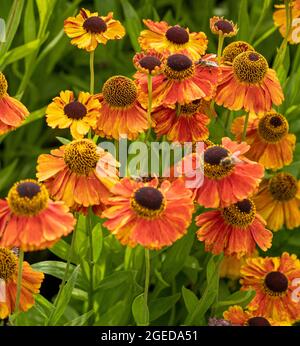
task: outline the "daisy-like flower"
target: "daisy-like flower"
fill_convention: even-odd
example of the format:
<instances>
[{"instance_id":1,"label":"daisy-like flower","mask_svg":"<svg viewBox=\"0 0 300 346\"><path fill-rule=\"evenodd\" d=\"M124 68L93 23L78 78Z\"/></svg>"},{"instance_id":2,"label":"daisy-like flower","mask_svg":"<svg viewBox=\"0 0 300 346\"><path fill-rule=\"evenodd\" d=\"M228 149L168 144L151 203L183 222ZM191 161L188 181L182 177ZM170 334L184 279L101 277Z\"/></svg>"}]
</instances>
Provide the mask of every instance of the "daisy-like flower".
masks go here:
<instances>
[{"instance_id":1,"label":"daisy-like flower","mask_svg":"<svg viewBox=\"0 0 300 346\"><path fill-rule=\"evenodd\" d=\"M236 35L238 31L237 25L232 22L233 21L228 20L223 17L213 16L215 17L210 18L210 28L213 34L225 36L223 37L232 37Z\"/></svg>"},{"instance_id":2,"label":"daisy-like flower","mask_svg":"<svg viewBox=\"0 0 300 346\"><path fill-rule=\"evenodd\" d=\"M73 91L66 90L60 92L60 96L54 98L52 103L47 106L46 113L46 120L48 125L53 128L57 127L61 129L66 128L70 128L72 137L76 139L81 139L87 134L90 129L96 126L98 114L101 107L100 101L87 92L80 92L76 101Z\"/></svg>"},{"instance_id":3,"label":"daisy-like flower","mask_svg":"<svg viewBox=\"0 0 300 346\"><path fill-rule=\"evenodd\" d=\"M275 321L270 318L268 318L258 315L255 313L251 311L245 310L240 306L238 305L234 305L236 306L231 306L228 310L223 313L224 318L232 324L230 325L237 326L256 326L254 327L260 326L264 327L269 326L290 326L291 324L287 322L281 322Z\"/></svg>"},{"instance_id":4,"label":"daisy-like flower","mask_svg":"<svg viewBox=\"0 0 300 346\"><path fill-rule=\"evenodd\" d=\"M129 140L133 140L137 138L139 134L147 130L149 125L148 123L146 110L142 107L138 101L138 90L136 85L132 79L119 75L110 78L105 82L102 89L102 93L96 96L100 100L102 107L100 111L95 130L97 134L103 137L113 138L117 140L126 134Z\"/></svg>"},{"instance_id":5,"label":"daisy-like flower","mask_svg":"<svg viewBox=\"0 0 300 346\"><path fill-rule=\"evenodd\" d=\"M0 135L1 135L15 129L20 126L26 117L29 113L27 109L21 102L14 98L8 95L7 91L8 89L8 84L4 74L0 71Z\"/></svg>"},{"instance_id":6,"label":"daisy-like flower","mask_svg":"<svg viewBox=\"0 0 300 346\"><path fill-rule=\"evenodd\" d=\"M108 199L108 208L103 212L102 217L109 219L103 224L112 232L123 245L127 244L132 247L138 244L151 249L159 249L165 246L169 246L185 234L191 221L192 215L194 208L191 192L185 188L183 180L178 179L171 182L165 179L159 187L157 179L153 179L149 182L142 182L133 180L128 178L124 178L111 189L113 196Z\"/></svg>"},{"instance_id":7,"label":"daisy-like flower","mask_svg":"<svg viewBox=\"0 0 300 346\"><path fill-rule=\"evenodd\" d=\"M255 49L248 43L244 41L235 41L226 46L223 51L222 55L222 59L224 63L232 63L235 58L236 57L240 54L247 51L255 51Z\"/></svg>"},{"instance_id":8,"label":"daisy-like flower","mask_svg":"<svg viewBox=\"0 0 300 346\"><path fill-rule=\"evenodd\" d=\"M273 104L280 105L284 98L283 92L275 71L269 68L267 60L258 52L247 51L235 57L231 65L221 67L222 71L221 77L219 83L215 100L218 105L221 105L231 110L238 110L243 109L249 112L258 114L267 112L271 110Z\"/></svg>"},{"instance_id":9,"label":"daisy-like flower","mask_svg":"<svg viewBox=\"0 0 300 346\"><path fill-rule=\"evenodd\" d=\"M300 181L297 181L294 176L288 173L281 172L276 174L270 179L266 179L261 183L258 194L254 196L254 198L258 211L267 222L269 228L274 231L278 231L284 224L289 230L300 226Z\"/></svg>"},{"instance_id":10,"label":"daisy-like flower","mask_svg":"<svg viewBox=\"0 0 300 346\"><path fill-rule=\"evenodd\" d=\"M162 72L164 68L166 58L165 57L166 53L160 53L153 49L150 49L150 50L143 52L136 53L133 59L133 63L136 69L138 70L137 74L136 79L138 75L140 73L147 74L156 75Z\"/></svg>"},{"instance_id":11,"label":"daisy-like flower","mask_svg":"<svg viewBox=\"0 0 300 346\"><path fill-rule=\"evenodd\" d=\"M244 157L244 154L249 150L249 146L245 143L239 143L232 141L226 136L222 140L222 145L209 145L204 151L203 159L200 169L204 169L204 179L202 185L195 189L195 198L197 202L207 208L212 208L225 207L235 203L247 197L255 192L264 174L264 170L263 166Z\"/></svg>"},{"instance_id":12,"label":"daisy-like flower","mask_svg":"<svg viewBox=\"0 0 300 346\"><path fill-rule=\"evenodd\" d=\"M75 140L66 145L61 146L59 149L52 150L50 154L43 154L38 157L37 176L39 180L45 183L52 197L56 200L63 200L67 205L73 209L97 205L101 205L109 195L109 189L118 181L117 170L118 164L113 157L109 153L104 151L101 147L97 147L93 141L88 139L83 139L79 140Z\"/></svg>"},{"instance_id":13,"label":"daisy-like flower","mask_svg":"<svg viewBox=\"0 0 300 346\"><path fill-rule=\"evenodd\" d=\"M50 199L48 192L45 186L32 179L28 179L15 183L10 190L6 200L0 200L0 246L9 248L18 247L25 251L31 251L43 249L51 246L63 236L67 235L72 231L75 224L75 220L65 203L59 201L55 202Z\"/></svg>"},{"instance_id":14,"label":"daisy-like flower","mask_svg":"<svg viewBox=\"0 0 300 346\"><path fill-rule=\"evenodd\" d=\"M207 126L209 124L210 120L206 113L209 108L209 102L203 99L192 101L191 103L182 105L179 109L179 112L175 109L162 106L156 109L152 114L154 120L156 124L154 130L159 137L165 135L169 141L177 141L182 143L187 142L205 141L209 136L209 132Z\"/></svg>"},{"instance_id":15,"label":"daisy-like flower","mask_svg":"<svg viewBox=\"0 0 300 346\"><path fill-rule=\"evenodd\" d=\"M182 105L201 98L210 99L214 96L218 80L219 73L219 69L215 61L215 57L211 55L204 56L201 60L194 62L187 55L176 53L168 57L163 73L153 77L152 105L155 107L162 105L168 106L172 106L176 103ZM148 102L148 89L147 76L142 76L136 80L140 87L141 91L139 99L142 104L146 107Z\"/></svg>"},{"instance_id":16,"label":"daisy-like flower","mask_svg":"<svg viewBox=\"0 0 300 346\"><path fill-rule=\"evenodd\" d=\"M167 50L171 53L178 53L186 50L191 57L196 60L200 58L200 56L204 54L207 48L208 42L206 35L202 32L194 33L190 33L188 28L184 28L178 25L170 26L165 21L155 22L151 20L142 20L148 29L142 31L138 40L140 45L143 50L154 49L160 52Z\"/></svg>"},{"instance_id":17,"label":"daisy-like flower","mask_svg":"<svg viewBox=\"0 0 300 346\"><path fill-rule=\"evenodd\" d=\"M7 248L0 247L0 279L4 281L3 294L3 299L0 300L0 319L4 319L11 315L15 308L17 289L18 265L18 258L12 251ZM38 293L42 282L44 278L44 274L33 270L27 262L23 262L19 309L22 311L26 311L34 305L34 295Z\"/></svg>"},{"instance_id":18,"label":"daisy-like flower","mask_svg":"<svg viewBox=\"0 0 300 346\"><path fill-rule=\"evenodd\" d=\"M125 34L125 29L119 21L113 19L113 13L109 12L106 16L99 16L97 12L92 13L86 9L81 9L79 14L75 17L71 17L67 18L64 22L64 30L68 37L72 38L71 43L81 49L84 49L89 52L93 51L97 48L98 44L106 44L108 40L112 40L121 39Z\"/></svg>"},{"instance_id":19,"label":"daisy-like flower","mask_svg":"<svg viewBox=\"0 0 300 346\"><path fill-rule=\"evenodd\" d=\"M284 116L276 112L272 111L267 113L262 116L258 117L254 115L249 115L249 118L245 140L251 146L249 151L247 152L246 156L250 159L258 162L268 169L280 169L285 165L289 165L293 159L293 153L295 149L296 135L288 133L289 129L289 124ZM235 119L232 125L232 133L235 134L237 140L241 140L245 117L243 116Z\"/></svg>"},{"instance_id":20,"label":"daisy-like flower","mask_svg":"<svg viewBox=\"0 0 300 346\"><path fill-rule=\"evenodd\" d=\"M260 215L256 213L256 207L252 200L248 198L220 210L216 210L203 213L196 217L196 224L201 227L197 232L198 239L205 242L205 249L215 254L219 254L223 251L226 256L236 256L238 259L245 255L250 256L255 252L256 243L264 252L271 247L273 234L265 228L265 222Z\"/></svg>"},{"instance_id":21,"label":"daisy-like flower","mask_svg":"<svg viewBox=\"0 0 300 346\"><path fill-rule=\"evenodd\" d=\"M241 280L242 290L255 290L256 294L252 301L248 304L248 309L258 315L278 321L283 321L291 323L300 319L300 315L299 292L297 296L297 287L300 276L300 262L295 255L290 255L285 252L279 257L253 258L247 259L247 264L241 268Z\"/></svg>"},{"instance_id":22,"label":"daisy-like flower","mask_svg":"<svg viewBox=\"0 0 300 346\"><path fill-rule=\"evenodd\" d=\"M283 4L281 5L275 5L276 10L273 15L273 18L275 26L279 27L280 34L284 37L286 37L286 12L285 5ZM290 6L292 6L292 21L300 18L300 0L290 1ZM294 44L299 43L299 41L295 42L293 38L292 32L300 27L300 21L295 25L294 25L290 33L289 34L288 39L289 43Z\"/></svg>"}]
</instances>

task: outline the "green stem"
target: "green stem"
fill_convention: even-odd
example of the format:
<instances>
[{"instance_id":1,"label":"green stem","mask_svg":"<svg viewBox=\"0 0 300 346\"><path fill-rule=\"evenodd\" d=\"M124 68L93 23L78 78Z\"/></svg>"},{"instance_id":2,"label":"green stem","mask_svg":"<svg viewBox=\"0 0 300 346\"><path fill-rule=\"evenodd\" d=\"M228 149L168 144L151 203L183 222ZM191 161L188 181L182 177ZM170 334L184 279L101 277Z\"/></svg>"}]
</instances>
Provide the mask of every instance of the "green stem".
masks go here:
<instances>
[{"instance_id":1,"label":"green stem","mask_svg":"<svg viewBox=\"0 0 300 346\"><path fill-rule=\"evenodd\" d=\"M144 302L145 306L148 306L148 297L150 278L150 254L149 249L146 249L145 247L145 278L144 295Z\"/></svg>"},{"instance_id":2,"label":"green stem","mask_svg":"<svg viewBox=\"0 0 300 346\"><path fill-rule=\"evenodd\" d=\"M93 240L92 233L91 220L90 216L91 212L90 207L86 216L86 230L88 234L89 240L89 269L90 275L89 273L90 278L90 282L88 296L88 311L91 311L93 308L93 304L94 284L94 277L93 279L94 273L94 265L93 246Z\"/></svg>"},{"instance_id":3,"label":"green stem","mask_svg":"<svg viewBox=\"0 0 300 346\"><path fill-rule=\"evenodd\" d=\"M94 51L91 51L90 54L90 94L94 94Z\"/></svg>"},{"instance_id":4,"label":"green stem","mask_svg":"<svg viewBox=\"0 0 300 346\"><path fill-rule=\"evenodd\" d=\"M245 119L243 131L242 135L241 142L245 141L246 137L247 130L249 118L249 113L247 113Z\"/></svg>"},{"instance_id":5,"label":"green stem","mask_svg":"<svg viewBox=\"0 0 300 346\"><path fill-rule=\"evenodd\" d=\"M47 326L48 325L50 325L56 308L60 299L63 289L68 279L69 271L74 250L75 241L76 237L76 233L77 225L72 233L71 244L69 248L67 258L67 262L65 270L62 281L59 288L59 291L56 297L53 306L54 304L54 308L52 311L48 320ZM78 226L78 222L77 220L77 224Z\"/></svg>"},{"instance_id":6,"label":"green stem","mask_svg":"<svg viewBox=\"0 0 300 346\"><path fill-rule=\"evenodd\" d=\"M270 2L269 0L264 0L263 8L260 14L260 16L250 36L249 42L252 43L253 41L256 37L258 31L261 25L262 24L265 17L269 8Z\"/></svg>"},{"instance_id":7,"label":"green stem","mask_svg":"<svg viewBox=\"0 0 300 346\"><path fill-rule=\"evenodd\" d=\"M222 53L223 49L224 37L222 33L219 34L218 45L218 50L217 57L219 66L221 62Z\"/></svg>"},{"instance_id":8,"label":"green stem","mask_svg":"<svg viewBox=\"0 0 300 346\"><path fill-rule=\"evenodd\" d=\"M176 105L176 116L179 116L181 111L181 106L178 102Z\"/></svg>"},{"instance_id":9,"label":"green stem","mask_svg":"<svg viewBox=\"0 0 300 346\"><path fill-rule=\"evenodd\" d=\"M15 313L19 312L20 299L21 293L22 276L23 266L24 256L24 252L21 248L19 254L18 268L17 285L16 301L15 306Z\"/></svg>"},{"instance_id":10,"label":"green stem","mask_svg":"<svg viewBox=\"0 0 300 346\"><path fill-rule=\"evenodd\" d=\"M152 75L150 74L147 75L148 87L148 112L147 110L148 122L149 128L146 135L145 140L146 141L147 141L150 135L151 131L152 122L151 118L152 108Z\"/></svg>"}]
</instances>

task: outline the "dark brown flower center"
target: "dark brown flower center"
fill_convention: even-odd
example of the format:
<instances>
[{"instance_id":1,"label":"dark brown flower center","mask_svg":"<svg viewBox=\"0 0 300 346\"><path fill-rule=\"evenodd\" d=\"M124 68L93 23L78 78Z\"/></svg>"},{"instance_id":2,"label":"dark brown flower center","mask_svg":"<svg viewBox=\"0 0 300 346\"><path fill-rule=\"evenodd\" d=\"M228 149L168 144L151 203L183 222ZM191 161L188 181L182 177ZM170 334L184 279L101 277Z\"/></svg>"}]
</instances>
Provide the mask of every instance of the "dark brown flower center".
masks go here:
<instances>
[{"instance_id":1,"label":"dark brown flower center","mask_svg":"<svg viewBox=\"0 0 300 346\"><path fill-rule=\"evenodd\" d=\"M181 54L174 54L170 56L169 56L167 60L167 64L172 70L180 72L189 69L192 65L192 60L185 55Z\"/></svg>"},{"instance_id":2,"label":"dark brown flower center","mask_svg":"<svg viewBox=\"0 0 300 346\"><path fill-rule=\"evenodd\" d=\"M271 291L275 293L281 293L285 292L288 288L288 280L286 276L282 273L278 271L274 271L267 274L264 282L266 287Z\"/></svg>"},{"instance_id":3,"label":"dark brown flower center","mask_svg":"<svg viewBox=\"0 0 300 346\"><path fill-rule=\"evenodd\" d=\"M26 182L19 184L17 187L17 191L20 197L27 197L31 199L32 198L38 194L41 190L39 185L32 182Z\"/></svg>"},{"instance_id":4,"label":"dark brown flower center","mask_svg":"<svg viewBox=\"0 0 300 346\"><path fill-rule=\"evenodd\" d=\"M135 192L134 198L137 203L141 206L148 209L153 210L158 210L161 208L163 201L163 196L161 192L157 189L153 187L142 187Z\"/></svg>"},{"instance_id":5,"label":"dark brown flower center","mask_svg":"<svg viewBox=\"0 0 300 346\"><path fill-rule=\"evenodd\" d=\"M166 38L171 42L177 44L184 44L188 42L189 40L189 35L187 31L183 28L178 25L177 25L168 29L166 33Z\"/></svg>"},{"instance_id":6,"label":"dark brown flower center","mask_svg":"<svg viewBox=\"0 0 300 346\"><path fill-rule=\"evenodd\" d=\"M87 110L85 106L81 103L78 101L74 101L72 102L71 102L64 107L64 112L67 116L68 118L75 119L81 119L87 114Z\"/></svg>"},{"instance_id":7,"label":"dark brown flower center","mask_svg":"<svg viewBox=\"0 0 300 346\"><path fill-rule=\"evenodd\" d=\"M225 34L227 34L234 31L234 29L233 24L226 20L220 20L215 23L215 25L216 29L221 31Z\"/></svg>"},{"instance_id":8,"label":"dark brown flower center","mask_svg":"<svg viewBox=\"0 0 300 346\"><path fill-rule=\"evenodd\" d=\"M252 211L253 205L249 199L245 199L243 200L236 203L236 204L238 208L241 212L250 213Z\"/></svg>"},{"instance_id":9,"label":"dark brown flower center","mask_svg":"<svg viewBox=\"0 0 300 346\"><path fill-rule=\"evenodd\" d=\"M86 31L93 33L99 33L104 32L107 30L107 26L105 22L102 18L96 16L92 16L92 17L87 18L84 23L83 26Z\"/></svg>"},{"instance_id":10,"label":"dark brown flower center","mask_svg":"<svg viewBox=\"0 0 300 346\"><path fill-rule=\"evenodd\" d=\"M150 72L154 70L155 68L156 67L161 65L161 63L160 59L154 56L144 56L139 62L140 66L146 69Z\"/></svg>"},{"instance_id":11,"label":"dark brown flower center","mask_svg":"<svg viewBox=\"0 0 300 346\"><path fill-rule=\"evenodd\" d=\"M248 326L271 326L269 322L266 318L257 316L258 317L253 317L248 320L247 322Z\"/></svg>"},{"instance_id":12,"label":"dark brown flower center","mask_svg":"<svg viewBox=\"0 0 300 346\"><path fill-rule=\"evenodd\" d=\"M278 127L282 125L283 123L282 119L278 116L273 116L270 120L270 124L275 127Z\"/></svg>"},{"instance_id":13,"label":"dark brown flower center","mask_svg":"<svg viewBox=\"0 0 300 346\"><path fill-rule=\"evenodd\" d=\"M213 165L219 165L222 159L223 159L228 156L228 152L225 148L218 146L214 146L207 148L204 153L204 162Z\"/></svg>"},{"instance_id":14,"label":"dark brown flower center","mask_svg":"<svg viewBox=\"0 0 300 346\"><path fill-rule=\"evenodd\" d=\"M266 113L260 120L258 126L258 132L260 136L263 140L267 142L274 143L278 142L284 137L288 134L289 125L285 117L282 115L278 113Z\"/></svg>"},{"instance_id":15,"label":"dark brown flower center","mask_svg":"<svg viewBox=\"0 0 300 346\"><path fill-rule=\"evenodd\" d=\"M248 57L249 60L252 61L258 61L259 59L259 58L258 54L254 53L250 53Z\"/></svg>"},{"instance_id":16,"label":"dark brown flower center","mask_svg":"<svg viewBox=\"0 0 300 346\"><path fill-rule=\"evenodd\" d=\"M270 179L269 184L269 190L274 199L280 201L287 201L294 198L297 193L298 188L297 185L297 180L291 174L287 173L279 173Z\"/></svg>"}]
</instances>

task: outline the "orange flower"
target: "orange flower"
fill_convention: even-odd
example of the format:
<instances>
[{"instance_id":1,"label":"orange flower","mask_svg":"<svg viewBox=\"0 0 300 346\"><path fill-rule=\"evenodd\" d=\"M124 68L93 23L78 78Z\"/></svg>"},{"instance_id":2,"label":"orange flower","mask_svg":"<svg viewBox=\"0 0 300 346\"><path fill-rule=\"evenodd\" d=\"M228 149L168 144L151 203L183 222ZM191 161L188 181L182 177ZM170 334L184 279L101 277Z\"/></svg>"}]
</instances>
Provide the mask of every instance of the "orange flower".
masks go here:
<instances>
[{"instance_id":1,"label":"orange flower","mask_svg":"<svg viewBox=\"0 0 300 346\"><path fill-rule=\"evenodd\" d=\"M165 53L163 54L152 49L145 52L136 53L133 59L133 63L135 67L138 71L136 76L135 77L136 79L139 75L139 73L155 75L159 73L164 69L165 61Z\"/></svg>"},{"instance_id":2,"label":"orange flower","mask_svg":"<svg viewBox=\"0 0 300 346\"><path fill-rule=\"evenodd\" d=\"M247 259L247 264L241 268L241 280L242 290L255 290L256 294L252 301L248 304L248 309L256 314L267 318L271 318L276 321L292 323L300 319L300 314L299 293L297 293L297 285L299 285L300 271L300 262L295 255L290 255L285 252L279 257L253 258Z\"/></svg>"},{"instance_id":3,"label":"orange flower","mask_svg":"<svg viewBox=\"0 0 300 346\"><path fill-rule=\"evenodd\" d=\"M267 60L257 52L247 51L240 54L234 58L232 65L224 66L221 67L222 73L219 83L215 100L218 105L221 105L231 110L238 110L243 109L248 112L257 113L257 114L267 112L271 110L273 104L280 105L284 98L282 90L275 71L269 68Z\"/></svg>"},{"instance_id":4,"label":"orange flower","mask_svg":"<svg viewBox=\"0 0 300 346\"><path fill-rule=\"evenodd\" d=\"M228 310L223 313L224 318L228 321L234 326L260 326L264 327L269 326L290 326L291 324L287 322L281 322L275 321L270 318L266 318L256 314L255 313L251 311L243 310L244 309L240 306L236 305L235 306L231 306Z\"/></svg>"},{"instance_id":5,"label":"orange flower","mask_svg":"<svg viewBox=\"0 0 300 346\"><path fill-rule=\"evenodd\" d=\"M267 222L268 227L272 230L277 231L284 225L289 229L292 229L300 226L300 181L297 181L294 176L288 173L281 172L276 174L270 179L266 179L261 183L258 194L254 198L258 211Z\"/></svg>"},{"instance_id":6,"label":"orange flower","mask_svg":"<svg viewBox=\"0 0 300 346\"><path fill-rule=\"evenodd\" d=\"M143 50L154 49L160 52L167 50L171 53L179 53L186 50L195 60L200 58L200 56L204 54L207 48L208 40L204 32L194 33L190 33L188 28L184 28L178 25L170 26L165 21L157 22L147 19L149 20L142 20L149 30L144 30L142 31L138 40L140 45Z\"/></svg>"},{"instance_id":7,"label":"orange flower","mask_svg":"<svg viewBox=\"0 0 300 346\"><path fill-rule=\"evenodd\" d=\"M102 217L109 219L103 225L115 235L122 244L127 244L132 247L138 244L151 249L159 249L165 246L169 246L185 234L191 221L192 215L194 209L191 192L185 188L183 180L177 179L172 182L165 180L158 188L158 180L154 179L147 183L139 182L128 178L124 178L111 189L113 196L108 199L108 208L103 212Z\"/></svg>"},{"instance_id":8,"label":"orange flower","mask_svg":"<svg viewBox=\"0 0 300 346\"><path fill-rule=\"evenodd\" d=\"M79 14L75 17L71 17L67 18L64 22L64 30L68 37L72 38L71 43L79 48L84 49L89 52L93 51L97 48L98 44L106 44L108 40L121 39L125 34L125 30L119 21L113 19L113 13L109 12L106 16L99 16L97 12L92 13L88 10L82 8Z\"/></svg>"},{"instance_id":9,"label":"orange flower","mask_svg":"<svg viewBox=\"0 0 300 346\"><path fill-rule=\"evenodd\" d=\"M129 140L133 140L137 138L139 134L144 132L148 127L147 112L143 109L138 101L138 92L136 84L130 79L124 76L113 76L105 82L102 89L102 93L97 96L102 105L95 130L97 134L103 137L118 139L126 134Z\"/></svg>"},{"instance_id":10,"label":"orange flower","mask_svg":"<svg viewBox=\"0 0 300 346\"><path fill-rule=\"evenodd\" d=\"M274 24L279 27L280 34L284 37L286 37L286 12L285 5L275 5L276 10L273 15ZM290 1L290 6L292 6L292 21L295 19L299 19L300 17L300 0ZM289 43L293 44L300 43L294 41L292 35L293 30L295 30L295 28L299 28L300 24L298 22L297 25L293 27L289 35L288 39Z\"/></svg>"},{"instance_id":11,"label":"orange flower","mask_svg":"<svg viewBox=\"0 0 300 346\"><path fill-rule=\"evenodd\" d=\"M236 35L238 31L237 25L232 22L233 21L228 20L223 17L213 16L215 17L210 18L210 28L213 34L225 36L223 37L232 37Z\"/></svg>"},{"instance_id":12,"label":"orange flower","mask_svg":"<svg viewBox=\"0 0 300 346\"><path fill-rule=\"evenodd\" d=\"M203 141L208 138L209 132L207 126L209 124L210 120L205 113L209 107L209 102L203 100L196 100L179 108L179 112L175 109L169 108L162 106L155 110L152 115L156 124L154 130L159 137L167 134L168 141L189 142Z\"/></svg>"},{"instance_id":13,"label":"orange flower","mask_svg":"<svg viewBox=\"0 0 300 346\"><path fill-rule=\"evenodd\" d=\"M21 102L14 98L9 96L7 92L8 84L4 75L1 71L0 74L0 135L1 135L15 129L20 126L26 117L30 114L27 109Z\"/></svg>"},{"instance_id":14,"label":"orange flower","mask_svg":"<svg viewBox=\"0 0 300 346\"><path fill-rule=\"evenodd\" d=\"M220 254L223 250L226 256L236 256L238 259L245 255L250 256L255 252L256 243L264 252L271 247L273 234L265 228L265 221L257 214L255 205L251 199L245 199L220 210L206 212L196 217L196 222L197 226L201 226L197 233L198 239L205 242L205 247L206 251L210 251L214 254Z\"/></svg>"},{"instance_id":15,"label":"orange flower","mask_svg":"<svg viewBox=\"0 0 300 346\"><path fill-rule=\"evenodd\" d=\"M70 207L75 209L81 206L86 207L96 205L100 205L109 195L109 189L114 185L117 180L117 170L116 168L118 164L112 156L101 148L96 146L94 142L88 139L82 139L73 141L66 145L62 146L58 149L52 150L50 154L43 154L38 157L37 176L39 180L45 183L52 197L56 200L63 200Z\"/></svg>"},{"instance_id":16,"label":"orange flower","mask_svg":"<svg viewBox=\"0 0 300 346\"><path fill-rule=\"evenodd\" d=\"M202 185L195 189L195 198L200 205L210 208L226 207L243 199L254 193L258 186L264 174L264 170L263 166L244 157L244 154L249 150L249 146L245 143L239 143L232 141L227 137L222 138L222 145L212 145L207 147L204 151L204 177Z\"/></svg>"},{"instance_id":17,"label":"orange flower","mask_svg":"<svg viewBox=\"0 0 300 346\"><path fill-rule=\"evenodd\" d=\"M15 308L17 288L18 266L18 258L12 251L6 248L0 247L0 281L3 280L5 287L0 287L0 291L2 289L0 303L0 319L4 319L11 315ZM27 262L23 262L21 288L19 309L22 311L26 311L34 305L34 295L38 293L42 282L44 278L44 274L33 270Z\"/></svg>"},{"instance_id":18,"label":"orange flower","mask_svg":"<svg viewBox=\"0 0 300 346\"><path fill-rule=\"evenodd\" d=\"M251 146L249 151L247 152L246 156L250 159L258 162L268 169L280 169L285 165L289 165L293 159L293 153L295 148L296 136L288 133L289 129L289 124L284 116L276 112L272 111L272 112L267 113L260 117L250 115L246 134L246 142ZM235 134L237 140L241 140L245 120L245 116L234 119L232 126L232 133Z\"/></svg>"},{"instance_id":19,"label":"orange flower","mask_svg":"<svg viewBox=\"0 0 300 346\"><path fill-rule=\"evenodd\" d=\"M232 280L236 280L240 278L240 269L243 264L245 264L245 262L248 257L249 256L243 256L245 257L238 258L234 256L224 256L220 266L220 277L223 278L227 278ZM258 252L255 250L251 257L256 257L258 256Z\"/></svg>"},{"instance_id":20,"label":"orange flower","mask_svg":"<svg viewBox=\"0 0 300 346\"><path fill-rule=\"evenodd\" d=\"M52 103L46 108L46 119L49 126L53 128L57 127L60 128L70 128L72 137L76 139L83 138L88 133L90 129L95 127L101 106L100 102L87 92L79 92L78 100L75 100L73 91L66 90L60 92L60 96L54 98Z\"/></svg>"},{"instance_id":21,"label":"orange flower","mask_svg":"<svg viewBox=\"0 0 300 346\"><path fill-rule=\"evenodd\" d=\"M71 232L75 224L75 220L66 205L62 202L54 202L50 200L46 187L33 180L29 179L18 182L10 189L6 200L0 200L0 246L11 248L12 247L19 247L25 251L31 251L43 249L51 246L63 236L65 236Z\"/></svg>"},{"instance_id":22,"label":"orange flower","mask_svg":"<svg viewBox=\"0 0 300 346\"><path fill-rule=\"evenodd\" d=\"M208 100L214 96L216 89L219 73L219 69L216 64L215 59L212 55L205 56L195 64L187 55L181 54L173 54L168 57L166 65L164 69L164 73L153 77L153 82L152 103L154 108L161 105L172 106L176 103L183 104L189 103L195 100L204 98ZM148 89L147 76L141 76L136 80L141 89L140 100L141 104L147 107L148 99Z\"/></svg>"}]
</instances>

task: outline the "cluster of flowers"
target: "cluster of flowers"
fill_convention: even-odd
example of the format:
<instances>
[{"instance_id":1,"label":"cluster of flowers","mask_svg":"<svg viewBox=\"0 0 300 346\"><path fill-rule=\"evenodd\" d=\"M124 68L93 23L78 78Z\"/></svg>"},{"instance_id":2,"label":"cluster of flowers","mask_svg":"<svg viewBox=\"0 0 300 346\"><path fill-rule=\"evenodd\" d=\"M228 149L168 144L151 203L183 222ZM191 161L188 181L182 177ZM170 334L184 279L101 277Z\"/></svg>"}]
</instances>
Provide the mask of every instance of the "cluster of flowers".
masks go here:
<instances>
[{"instance_id":1,"label":"cluster of flowers","mask_svg":"<svg viewBox=\"0 0 300 346\"><path fill-rule=\"evenodd\" d=\"M39 155L37 166L37 180L24 180L16 183L10 190L6 199L0 201L0 275L6 282L8 300L0 305L0 318L6 317L13 311L16 292L17 257L10 249L17 247L25 251L32 251L49 247L73 230L75 223L74 212L87 213L90 207L96 215L106 219L104 226L124 245L134 246L138 244L153 251L169 246L186 234L197 206L213 209L197 216L195 220L198 227L197 236L207 251L217 254L224 252L227 261L244 262L240 270L242 290L254 289L257 293L244 312L240 306L232 307L224 313L224 318L236 325L274 325L291 324L300 319L300 304L292 299L292 292L297 288L293 280L300 277L300 260L284 252L280 258L257 257L256 245L264 252L271 247L273 233L284 225L290 229L300 226L300 184L292 175L278 170L292 162L296 138L290 133L287 119L272 108L283 103L284 96L275 71L269 67L267 60L247 42L236 41L226 46L224 50L219 46L219 55L206 54L208 40L203 32L194 33L178 25L170 26L165 22L143 21L147 29L142 31L138 40L142 50L134 56L133 63L137 70L132 79L119 75L108 78L99 94L80 92L77 97L70 90L62 91L47 108L46 115L47 124L53 128L70 128L73 140L48 154ZM96 145L98 137L118 140L124 134L131 140L141 139L146 130L151 136L151 128L158 138L165 136L169 141L182 143L204 141L204 150L201 155L204 171L203 185L189 190L184 183L192 177L136 179L130 176L119 180L117 159ZM120 39L126 34L123 26L109 13L105 18L82 8L78 15L65 20L64 29L73 44L93 54L98 45L113 39ZM4 133L18 127L28 114L27 109L18 101L8 96L6 78L0 73L0 132ZM220 145L210 142L207 124L215 117L214 104L225 107L228 112L242 110L247 114L234 119L231 129L236 141L223 137ZM32 294L37 293L43 278L42 273L35 273L26 263L23 272L20 309L24 311L33 305ZM210 23L212 32L219 35L219 43L226 37L236 36L238 29L234 23L223 18L213 17ZM264 179L264 169L269 169L270 178ZM193 158L200 154L193 152Z\"/></svg>"}]
</instances>

